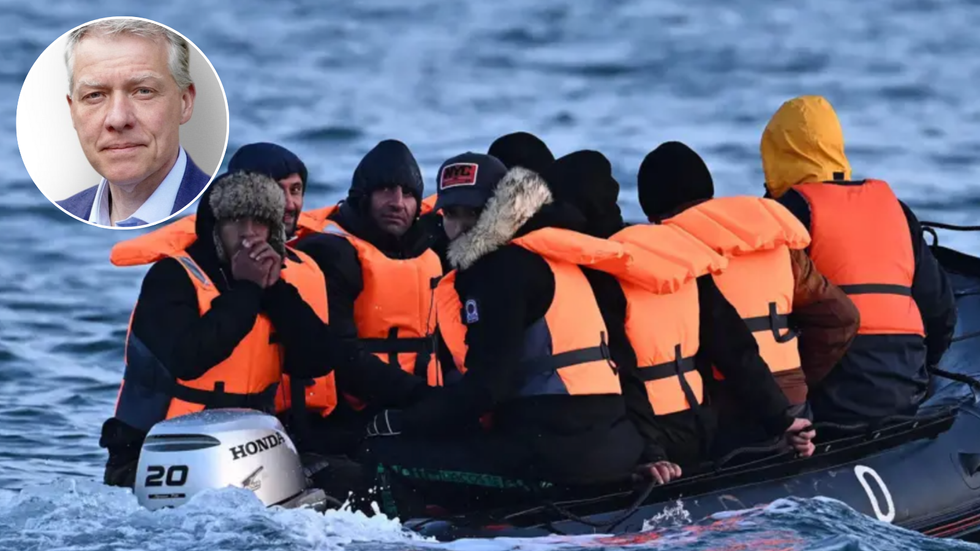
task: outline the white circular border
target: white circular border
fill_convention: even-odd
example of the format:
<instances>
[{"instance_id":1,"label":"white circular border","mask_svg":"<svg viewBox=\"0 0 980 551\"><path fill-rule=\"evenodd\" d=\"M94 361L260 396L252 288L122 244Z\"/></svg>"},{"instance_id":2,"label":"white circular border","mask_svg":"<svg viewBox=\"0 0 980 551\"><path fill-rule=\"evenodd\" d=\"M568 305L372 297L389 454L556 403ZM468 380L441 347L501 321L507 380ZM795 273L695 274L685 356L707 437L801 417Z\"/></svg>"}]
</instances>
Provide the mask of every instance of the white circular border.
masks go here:
<instances>
[{"instance_id":1,"label":"white circular border","mask_svg":"<svg viewBox=\"0 0 980 551\"><path fill-rule=\"evenodd\" d=\"M179 210L160 220L143 225L130 227L103 226L78 217L66 210L54 200L31 178L35 186L50 203L71 217L86 224L97 228L121 231L142 230L161 224L181 215L187 208L199 200L209 187L218 174L226 156L230 133L230 110L228 98L219 74L206 54L192 41L178 31L157 21L145 18L133 16L107 16L80 24L64 33L51 42L38 56L25 78L25 83L34 69L41 56L53 43L66 35L83 26L99 21L119 19L129 19L145 21L156 24L169 30L180 36L200 53L217 79L226 111L226 128L223 152L214 173L210 178L200 193ZM24 163L22 152L21 135L19 128L15 131L17 135L18 150ZM18 98L17 112L20 113L20 99L23 94L23 83ZM30 170L24 162L25 169L30 177Z\"/></svg>"}]
</instances>

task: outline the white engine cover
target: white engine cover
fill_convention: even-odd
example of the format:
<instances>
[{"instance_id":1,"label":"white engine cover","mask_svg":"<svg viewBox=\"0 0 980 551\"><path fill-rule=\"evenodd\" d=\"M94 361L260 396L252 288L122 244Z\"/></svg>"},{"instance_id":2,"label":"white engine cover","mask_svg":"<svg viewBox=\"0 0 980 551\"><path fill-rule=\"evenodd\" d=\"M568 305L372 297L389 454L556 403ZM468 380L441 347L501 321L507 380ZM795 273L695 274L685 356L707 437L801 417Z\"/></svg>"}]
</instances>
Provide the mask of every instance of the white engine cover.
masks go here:
<instances>
[{"instance_id":1,"label":"white engine cover","mask_svg":"<svg viewBox=\"0 0 980 551\"><path fill-rule=\"evenodd\" d=\"M244 409L218 409L181 416L158 423L150 430L141 450L134 491L141 505L149 509L178 506L205 489L233 486L252 490L266 506L281 504L302 493L306 486L306 478L297 450L277 418L257 411Z\"/></svg>"}]
</instances>

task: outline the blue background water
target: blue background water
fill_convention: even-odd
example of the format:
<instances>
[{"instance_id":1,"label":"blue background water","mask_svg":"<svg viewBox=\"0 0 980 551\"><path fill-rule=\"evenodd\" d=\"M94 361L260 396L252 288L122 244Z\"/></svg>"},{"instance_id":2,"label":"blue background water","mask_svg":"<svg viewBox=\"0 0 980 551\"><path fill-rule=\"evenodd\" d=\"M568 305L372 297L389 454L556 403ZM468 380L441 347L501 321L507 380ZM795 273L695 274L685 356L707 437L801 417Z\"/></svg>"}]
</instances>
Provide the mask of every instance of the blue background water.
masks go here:
<instances>
[{"instance_id":1,"label":"blue background water","mask_svg":"<svg viewBox=\"0 0 980 551\"><path fill-rule=\"evenodd\" d=\"M397 137L410 145L422 165L429 191L440 161L463 150L485 150L495 136L518 129L536 132L560 155L582 147L601 150L611 159L623 188L622 202L629 217L639 218L634 187L636 170L645 153L665 140L684 140L705 156L720 195L762 192L758 142L765 123L781 102L797 94L827 95L840 113L855 176L886 178L923 219L977 224L980 207L980 105L975 96L980 80L980 4L966 0L821 1L807 4L709 0L604 2L600 0L419 1L374 0L351 3L308 1L271 3L254 0L209 3L183 0L136 7L127 2L0 2L0 298L0 549L216 549L329 548L355 540L358 548L405 548L409 543L396 524L341 514L316 519L299 513L267 513L238 493L209 496L193 510L151 514L140 511L131 496L89 483L100 478L104 455L96 444L101 421L110 414L120 376L124 330L144 269L115 269L106 260L111 244L136 234L103 230L78 223L47 202L30 180L17 151L14 114L21 83L37 56L58 36L86 20L111 15L140 15L172 26L196 43L215 65L228 94L231 116L230 151L250 141L278 141L300 154L312 173L307 206L320 206L339 199L360 156L382 138ZM716 530L680 529L634 546L696 549L752 544L760 531L775 531L791 549L951 549L951 543L916 539L908 533L860 518L843 505L814 501L750 512ZM943 243L980 255L976 236L949 234ZM470 549L534 549L539 543L502 540ZM574 547L620 547L623 541L568 541Z\"/></svg>"}]
</instances>

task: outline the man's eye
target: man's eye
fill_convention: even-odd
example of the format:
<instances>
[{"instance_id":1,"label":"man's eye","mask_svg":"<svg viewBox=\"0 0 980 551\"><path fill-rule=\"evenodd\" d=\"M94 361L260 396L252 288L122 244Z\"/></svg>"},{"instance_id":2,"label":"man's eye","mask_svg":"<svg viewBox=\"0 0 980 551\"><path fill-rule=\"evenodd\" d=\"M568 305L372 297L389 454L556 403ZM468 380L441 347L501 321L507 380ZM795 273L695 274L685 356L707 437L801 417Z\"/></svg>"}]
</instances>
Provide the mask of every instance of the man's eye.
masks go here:
<instances>
[{"instance_id":1,"label":"man's eye","mask_svg":"<svg viewBox=\"0 0 980 551\"><path fill-rule=\"evenodd\" d=\"M84 98L83 99L89 100L93 99L97 99L105 94L102 92L91 92L82 97Z\"/></svg>"}]
</instances>

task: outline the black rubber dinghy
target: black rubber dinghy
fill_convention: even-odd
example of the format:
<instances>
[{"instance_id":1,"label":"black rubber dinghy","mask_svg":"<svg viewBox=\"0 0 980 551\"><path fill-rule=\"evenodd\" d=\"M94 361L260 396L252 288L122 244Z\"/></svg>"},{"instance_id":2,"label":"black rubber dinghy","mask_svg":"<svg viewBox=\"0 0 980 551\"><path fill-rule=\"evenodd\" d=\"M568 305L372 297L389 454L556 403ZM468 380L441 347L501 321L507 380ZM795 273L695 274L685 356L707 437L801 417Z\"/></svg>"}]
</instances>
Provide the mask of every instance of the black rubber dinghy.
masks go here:
<instances>
[{"instance_id":1,"label":"black rubber dinghy","mask_svg":"<svg viewBox=\"0 0 980 551\"><path fill-rule=\"evenodd\" d=\"M937 239L932 251L949 274L955 292L959 317L954 342L935 375L929 398L915 418L891 418L879 424L847 427L816 424L820 433L834 435L820 440L815 456L803 460L772 449L742 449L706 467L703 472L665 485L623 486L555 496L518 507L474 512L445 518L412 519L405 524L412 529L443 541L464 538L597 534L628 534L642 531L645 522L678 507L678 501L695 520L721 511L745 509L786 497L830 497L874 518L933 536L975 539L980 536L980 387L976 381L980 376L980 259L938 245ZM933 228L979 230L923 222L930 234Z\"/></svg>"}]
</instances>

